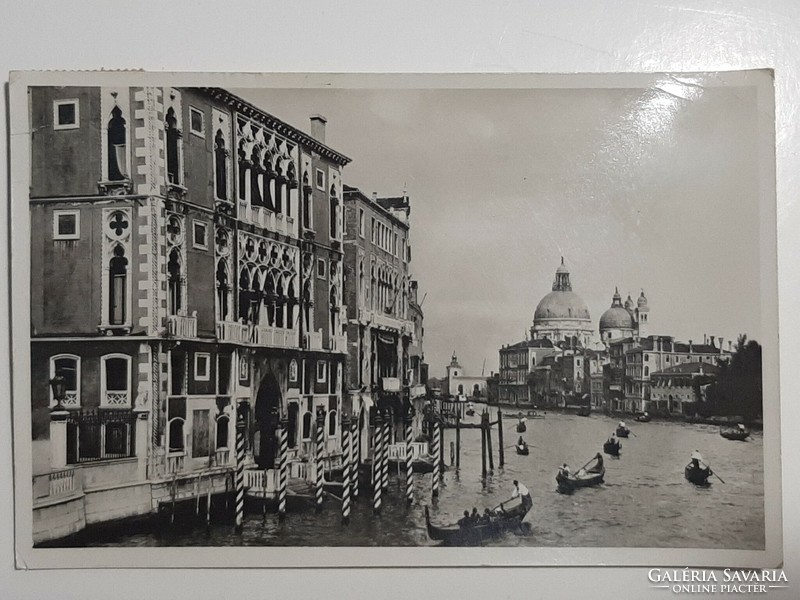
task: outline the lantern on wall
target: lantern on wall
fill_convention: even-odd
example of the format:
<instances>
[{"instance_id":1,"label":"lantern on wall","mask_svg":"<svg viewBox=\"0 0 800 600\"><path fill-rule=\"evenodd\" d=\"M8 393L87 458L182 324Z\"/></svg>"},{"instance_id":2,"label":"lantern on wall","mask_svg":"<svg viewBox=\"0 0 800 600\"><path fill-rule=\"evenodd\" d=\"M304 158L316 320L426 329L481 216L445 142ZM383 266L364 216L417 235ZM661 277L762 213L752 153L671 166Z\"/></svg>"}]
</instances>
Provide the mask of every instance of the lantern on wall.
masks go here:
<instances>
[{"instance_id":1,"label":"lantern on wall","mask_svg":"<svg viewBox=\"0 0 800 600\"><path fill-rule=\"evenodd\" d=\"M51 386L54 400L55 398L56 404L54 410L60 411L64 409L62 402L66 397L66 379L59 370L49 382Z\"/></svg>"}]
</instances>

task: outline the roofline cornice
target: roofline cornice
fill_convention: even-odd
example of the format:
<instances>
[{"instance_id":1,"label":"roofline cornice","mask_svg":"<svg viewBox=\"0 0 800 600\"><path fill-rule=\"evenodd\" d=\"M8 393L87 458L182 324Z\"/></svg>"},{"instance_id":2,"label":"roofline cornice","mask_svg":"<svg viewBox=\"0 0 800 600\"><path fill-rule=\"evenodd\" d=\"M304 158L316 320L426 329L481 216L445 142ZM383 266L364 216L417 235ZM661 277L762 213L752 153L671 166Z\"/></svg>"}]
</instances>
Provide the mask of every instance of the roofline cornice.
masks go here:
<instances>
[{"instance_id":1,"label":"roofline cornice","mask_svg":"<svg viewBox=\"0 0 800 600\"><path fill-rule=\"evenodd\" d=\"M312 150L342 166L347 164L353 160L338 152L307 134L266 112L243 99L222 88L209 87L198 88L213 98L228 105L236 111L265 125L291 140Z\"/></svg>"}]
</instances>

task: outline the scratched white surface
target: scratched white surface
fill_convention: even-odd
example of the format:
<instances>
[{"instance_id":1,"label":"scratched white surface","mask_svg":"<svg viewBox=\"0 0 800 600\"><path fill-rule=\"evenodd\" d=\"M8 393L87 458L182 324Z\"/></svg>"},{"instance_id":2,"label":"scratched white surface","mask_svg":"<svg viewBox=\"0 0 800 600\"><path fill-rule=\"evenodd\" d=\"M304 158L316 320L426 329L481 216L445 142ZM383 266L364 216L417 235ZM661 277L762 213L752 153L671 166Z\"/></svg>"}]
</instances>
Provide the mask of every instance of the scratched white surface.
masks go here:
<instances>
[{"instance_id":1,"label":"scratched white surface","mask_svg":"<svg viewBox=\"0 0 800 600\"><path fill-rule=\"evenodd\" d=\"M600 3L550 0L538 2L448 2L431 6L424 1L374 2L365 8L315 1L302 7L289 3L267 5L262 2L191 2L164 6L155 2L130 2L115 8L104 2L2 3L2 71L29 69L142 68L148 70L374 72L533 72L704 71L772 67L776 73L777 180L780 292L784 508L784 552L791 588L766 595L770 598L796 598L800 589L800 514L792 508L800 505L799 466L792 458L800 455L800 441L791 434L800 424L800 383L793 375L795 358L800 352L800 264L798 189L800 47L800 4L791 0L751 3L714 1L656 2L634 0ZM386 571L354 572L201 571L176 573L164 571L13 572L11 486L0 486L5 511L0 526L3 598L98 598L187 597L197 598L295 596L300 597L439 597L568 598L591 592L593 598L665 597L667 590L649 590L645 569L586 569ZM0 481L11 482L10 418L0 419ZM0 410L9 415L7 365L0 372ZM0 151L0 178L7 182L6 145ZM8 294L1 293L0 312L6 315ZM7 238L3 230L0 251L6 260ZM1 119L0 133L6 138L6 118ZM1 334L7 337L7 322L3 320Z\"/></svg>"}]
</instances>

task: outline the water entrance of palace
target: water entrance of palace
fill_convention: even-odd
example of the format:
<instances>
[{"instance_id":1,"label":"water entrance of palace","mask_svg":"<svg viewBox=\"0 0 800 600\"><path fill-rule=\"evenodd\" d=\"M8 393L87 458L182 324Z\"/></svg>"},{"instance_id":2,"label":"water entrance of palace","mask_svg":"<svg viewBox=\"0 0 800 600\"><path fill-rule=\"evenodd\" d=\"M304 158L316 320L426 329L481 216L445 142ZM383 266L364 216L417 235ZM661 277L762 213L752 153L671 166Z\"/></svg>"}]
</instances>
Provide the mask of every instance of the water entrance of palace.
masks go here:
<instances>
[{"instance_id":1,"label":"water entrance of palace","mask_svg":"<svg viewBox=\"0 0 800 600\"><path fill-rule=\"evenodd\" d=\"M254 441L254 455L257 465L263 469L273 468L278 450L277 429L279 422L282 397L280 386L273 373L269 372L262 379L257 393L254 411L255 422Z\"/></svg>"},{"instance_id":2,"label":"water entrance of palace","mask_svg":"<svg viewBox=\"0 0 800 600\"><path fill-rule=\"evenodd\" d=\"M481 480L480 430L462 429L461 471L448 467L438 501L430 502L431 475L415 475L415 503L408 509L404 502L404 479L393 473L381 516L373 516L369 492L364 489L354 503L350 526L342 526L340 503L328 498L320 515L311 508L291 510L281 523L274 513L246 515L243 533L235 534L231 522L213 522L208 531L203 524L187 530L163 527L104 538L97 535L84 546L213 546L252 545L303 546L397 546L434 545L425 532L424 505L430 505L432 520L438 524L454 523L466 509L492 507L509 497L514 479L524 482L531 491L534 506L525 519L532 524L532 535L525 537L509 534L490 543L497 546L598 547L647 547L761 549L765 547L762 434L757 430L746 443L723 439L715 426L671 422L627 423L635 435L623 442L621 459L605 456L605 484L566 495L557 493L555 477L558 466L567 461L575 470L597 453L619 420L595 413L588 417L548 412L545 419L528 419L524 437L530 445L530 456L520 456L507 448L505 468L496 470L484 485ZM696 448L727 483L716 480L707 488L697 488L684 479L683 468ZM505 441L516 441L514 409L504 412ZM446 429L444 437L446 462L455 431ZM479 420L483 405L477 404L475 418Z\"/></svg>"}]
</instances>

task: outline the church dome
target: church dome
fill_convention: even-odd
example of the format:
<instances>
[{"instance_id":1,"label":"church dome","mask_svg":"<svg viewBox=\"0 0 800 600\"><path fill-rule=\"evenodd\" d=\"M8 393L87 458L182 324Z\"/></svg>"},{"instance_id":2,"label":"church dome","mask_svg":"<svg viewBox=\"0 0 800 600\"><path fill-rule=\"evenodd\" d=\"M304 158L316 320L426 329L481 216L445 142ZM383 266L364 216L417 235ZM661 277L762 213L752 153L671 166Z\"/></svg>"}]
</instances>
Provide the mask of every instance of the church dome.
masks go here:
<instances>
[{"instance_id":1,"label":"church dome","mask_svg":"<svg viewBox=\"0 0 800 600\"><path fill-rule=\"evenodd\" d=\"M543 319L570 319L591 320L588 309L582 298L577 294L571 291L561 290L557 290L549 293L540 301L535 311L534 318L534 323Z\"/></svg>"},{"instance_id":2,"label":"church dome","mask_svg":"<svg viewBox=\"0 0 800 600\"><path fill-rule=\"evenodd\" d=\"M600 332L611 329L634 329L634 320L629 310L623 306L620 295L617 288L613 297L611 307L603 313L600 319L599 326Z\"/></svg>"},{"instance_id":3,"label":"church dome","mask_svg":"<svg viewBox=\"0 0 800 600\"><path fill-rule=\"evenodd\" d=\"M629 312L624 307L611 307L604 312L600 319L599 328L601 332L608 329L633 329L634 325L633 320Z\"/></svg>"}]
</instances>

